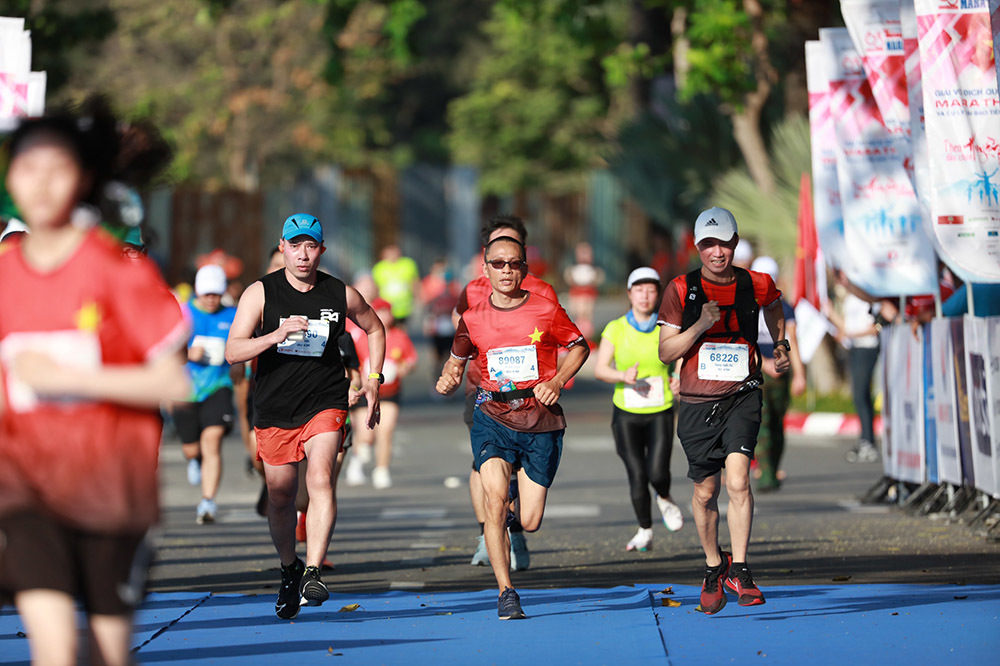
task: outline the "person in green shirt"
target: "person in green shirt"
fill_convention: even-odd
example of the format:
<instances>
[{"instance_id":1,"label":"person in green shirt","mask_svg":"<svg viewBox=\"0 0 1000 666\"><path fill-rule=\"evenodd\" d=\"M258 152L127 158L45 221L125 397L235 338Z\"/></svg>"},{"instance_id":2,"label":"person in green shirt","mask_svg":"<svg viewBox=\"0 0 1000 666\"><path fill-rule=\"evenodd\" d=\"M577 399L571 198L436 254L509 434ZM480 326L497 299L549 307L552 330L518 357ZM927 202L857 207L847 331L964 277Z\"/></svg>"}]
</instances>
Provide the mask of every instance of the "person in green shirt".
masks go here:
<instances>
[{"instance_id":1,"label":"person in green shirt","mask_svg":"<svg viewBox=\"0 0 1000 666\"><path fill-rule=\"evenodd\" d=\"M379 296L390 303L392 307L391 312L397 326L405 328L406 320L412 313L420 281L418 266L412 258L403 256L399 246L390 245L382 249L380 261L376 263L372 270L372 277L379 289Z\"/></svg>"},{"instance_id":2,"label":"person in green shirt","mask_svg":"<svg viewBox=\"0 0 1000 666\"><path fill-rule=\"evenodd\" d=\"M596 360L595 379L614 384L612 428L617 452L625 464L633 507L640 527L626 546L626 550L647 551L653 542L650 485L656 492L656 501L666 527L671 531L678 531L683 525L683 514L671 497L670 459L673 445L674 425L672 378L673 364L663 365L658 356L659 334L656 325L662 287L658 273L648 266L633 270L626 281L631 309L623 316L610 322L603 331Z\"/></svg>"}]
</instances>

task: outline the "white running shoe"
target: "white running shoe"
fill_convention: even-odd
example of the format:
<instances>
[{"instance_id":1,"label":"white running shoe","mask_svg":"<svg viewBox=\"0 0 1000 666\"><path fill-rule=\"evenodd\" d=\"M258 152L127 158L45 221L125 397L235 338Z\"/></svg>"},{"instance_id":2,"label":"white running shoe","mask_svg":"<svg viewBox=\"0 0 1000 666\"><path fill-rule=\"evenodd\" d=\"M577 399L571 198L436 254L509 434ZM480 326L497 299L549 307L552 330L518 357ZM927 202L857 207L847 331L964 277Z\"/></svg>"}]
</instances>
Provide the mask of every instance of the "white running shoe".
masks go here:
<instances>
[{"instance_id":1,"label":"white running shoe","mask_svg":"<svg viewBox=\"0 0 1000 666\"><path fill-rule=\"evenodd\" d=\"M391 476L387 467L375 467L372 472L372 483L374 488L378 490L389 489L392 485Z\"/></svg>"},{"instance_id":2,"label":"white running shoe","mask_svg":"<svg viewBox=\"0 0 1000 666\"><path fill-rule=\"evenodd\" d=\"M485 544L484 535L479 535L477 538L477 545L476 550L471 561L471 566L489 566L490 564L489 556Z\"/></svg>"},{"instance_id":3,"label":"white running shoe","mask_svg":"<svg viewBox=\"0 0 1000 666\"><path fill-rule=\"evenodd\" d=\"M372 446L369 444L359 444L351 448L354 448L353 455L357 457L363 464L370 464L372 461Z\"/></svg>"},{"instance_id":4,"label":"white running shoe","mask_svg":"<svg viewBox=\"0 0 1000 666\"><path fill-rule=\"evenodd\" d=\"M196 458L193 458L189 460L187 467L187 479L190 485L197 486L201 484L201 464L200 460Z\"/></svg>"},{"instance_id":5,"label":"white running shoe","mask_svg":"<svg viewBox=\"0 0 1000 666\"><path fill-rule=\"evenodd\" d=\"M668 530L674 532L680 530L684 523L683 515L679 507L674 503L671 500L657 496L656 498L657 504L662 515L663 521Z\"/></svg>"},{"instance_id":6,"label":"white running shoe","mask_svg":"<svg viewBox=\"0 0 1000 666\"><path fill-rule=\"evenodd\" d=\"M215 501L207 498L203 498L198 505L196 519L197 524L207 524L214 523L216 517L217 509Z\"/></svg>"},{"instance_id":7,"label":"white running shoe","mask_svg":"<svg viewBox=\"0 0 1000 666\"><path fill-rule=\"evenodd\" d=\"M356 455L352 455L348 462L346 470L346 482L348 486L360 486L365 484L367 480L363 469L364 465L363 461Z\"/></svg>"},{"instance_id":8,"label":"white running shoe","mask_svg":"<svg viewBox=\"0 0 1000 666\"><path fill-rule=\"evenodd\" d=\"M626 547L626 551L635 551L646 552L651 546L653 536L653 532L652 528L645 528L639 527L636 533L628 543Z\"/></svg>"}]
</instances>

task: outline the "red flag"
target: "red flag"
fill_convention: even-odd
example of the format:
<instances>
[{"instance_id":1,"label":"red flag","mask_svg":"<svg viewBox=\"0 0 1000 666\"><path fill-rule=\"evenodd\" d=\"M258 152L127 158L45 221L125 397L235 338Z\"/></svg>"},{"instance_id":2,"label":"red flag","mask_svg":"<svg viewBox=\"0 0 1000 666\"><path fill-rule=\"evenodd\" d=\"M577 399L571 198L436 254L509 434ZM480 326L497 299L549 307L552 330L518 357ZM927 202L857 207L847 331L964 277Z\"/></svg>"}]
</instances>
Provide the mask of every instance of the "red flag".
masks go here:
<instances>
[{"instance_id":1,"label":"red flag","mask_svg":"<svg viewBox=\"0 0 1000 666\"><path fill-rule=\"evenodd\" d=\"M819 249L812 202L810 177L808 173L803 173L800 182L798 217L798 238L796 248L794 296L793 301L796 305L803 297L819 309L821 305L821 298L817 282L817 270L822 268L817 261Z\"/></svg>"}]
</instances>

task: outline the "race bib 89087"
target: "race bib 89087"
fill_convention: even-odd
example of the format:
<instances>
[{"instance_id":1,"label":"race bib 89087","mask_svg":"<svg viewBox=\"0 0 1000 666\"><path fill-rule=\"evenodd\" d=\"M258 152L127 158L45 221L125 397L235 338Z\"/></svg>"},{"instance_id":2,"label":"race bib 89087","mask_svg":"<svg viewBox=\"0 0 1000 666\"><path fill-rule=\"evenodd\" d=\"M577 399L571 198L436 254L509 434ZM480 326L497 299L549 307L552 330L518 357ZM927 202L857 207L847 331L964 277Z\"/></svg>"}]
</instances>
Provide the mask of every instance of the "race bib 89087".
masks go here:
<instances>
[{"instance_id":1,"label":"race bib 89087","mask_svg":"<svg viewBox=\"0 0 1000 666\"><path fill-rule=\"evenodd\" d=\"M537 354L534 344L525 346L490 349L487 353L487 366L491 378L495 378L500 373L515 382L538 380L539 376Z\"/></svg>"}]
</instances>

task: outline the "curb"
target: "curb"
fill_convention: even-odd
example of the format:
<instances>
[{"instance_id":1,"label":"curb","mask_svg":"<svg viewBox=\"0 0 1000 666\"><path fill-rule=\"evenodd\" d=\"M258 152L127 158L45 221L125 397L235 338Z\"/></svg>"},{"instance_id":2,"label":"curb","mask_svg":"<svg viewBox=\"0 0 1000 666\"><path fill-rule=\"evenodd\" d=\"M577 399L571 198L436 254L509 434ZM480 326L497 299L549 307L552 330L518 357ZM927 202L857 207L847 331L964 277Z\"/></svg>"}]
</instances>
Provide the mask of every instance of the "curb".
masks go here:
<instances>
[{"instance_id":1,"label":"curb","mask_svg":"<svg viewBox=\"0 0 1000 666\"><path fill-rule=\"evenodd\" d=\"M784 422L786 432L805 435L828 436L838 435L851 436L859 436L861 432L860 418L855 414L823 412L805 413L796 412L786 414ZM882 420L880 415L876 415L874 421L874 433L879 436L882 432Z\"/></svg>"}]
</instances>

